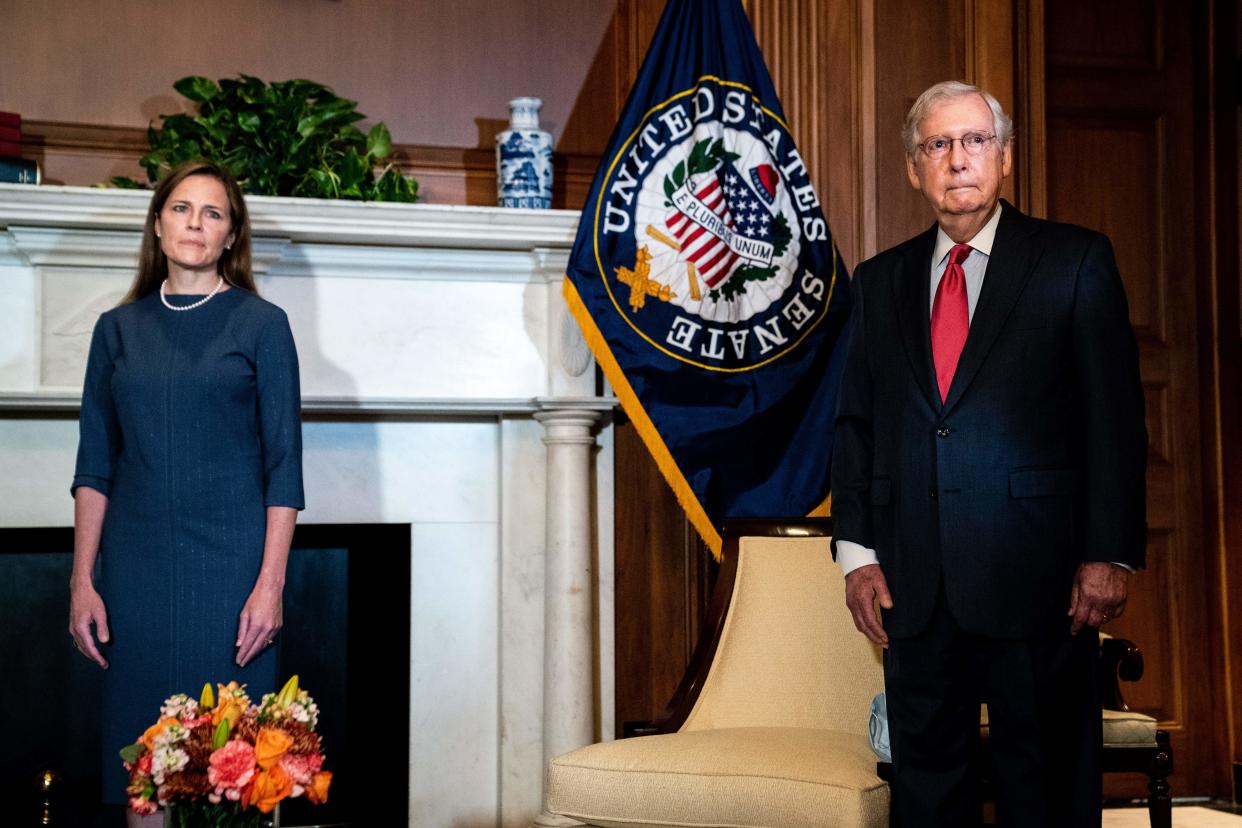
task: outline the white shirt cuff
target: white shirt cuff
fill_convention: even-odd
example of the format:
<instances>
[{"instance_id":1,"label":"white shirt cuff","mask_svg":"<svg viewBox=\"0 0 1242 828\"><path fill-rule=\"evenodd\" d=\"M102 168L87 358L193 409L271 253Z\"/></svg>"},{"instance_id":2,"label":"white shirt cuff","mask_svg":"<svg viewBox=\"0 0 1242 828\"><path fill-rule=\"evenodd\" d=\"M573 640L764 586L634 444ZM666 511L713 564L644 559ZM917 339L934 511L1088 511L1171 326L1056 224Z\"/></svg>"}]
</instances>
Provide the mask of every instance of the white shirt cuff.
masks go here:
<instances>
[{"instance_id":1,"label":"white shirt cuff","mask_svg":"<svg viewBox=\"0 0 1242 828\"><path fill-rule=\"evenodd\" d=\"M878 564L878 557L874 550L852 541L836 540L837 562L841 567L844 575L848 575L852 571L866 565ZM1135 568L1127 564L1115 561L1110 563L1124 569L1132 574L1136 572Z\"/></svg>"},{"instance_id":2,"label":"white shirt cuff","mask_svg":"<svg viewBox=\"0 0 1242 828\"><path fill-rule=\"evenodd\" d=\"M860 567L878 563L878 558L875 551L855 542L836 539L837 561L845 575Z\"/></svg>"}]
</instances>

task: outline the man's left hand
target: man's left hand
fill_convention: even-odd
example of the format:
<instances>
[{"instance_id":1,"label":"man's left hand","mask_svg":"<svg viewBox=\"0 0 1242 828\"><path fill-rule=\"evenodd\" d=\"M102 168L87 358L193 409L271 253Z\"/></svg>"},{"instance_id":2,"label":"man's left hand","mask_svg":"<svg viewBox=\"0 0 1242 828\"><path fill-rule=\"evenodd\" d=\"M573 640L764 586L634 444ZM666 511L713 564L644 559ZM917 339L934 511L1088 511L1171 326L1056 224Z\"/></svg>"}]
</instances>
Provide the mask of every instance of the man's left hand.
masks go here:
<instances>
[{"instance_id":1,"label":"man's left hand","mask_svg":"<svg viewBox=\"0 0 1242 828\"><path fill-rule=\"evenodd\" d=\"M1126 604L1129 572L1124 568L1108 562L1085 562L1079 567L1072 586L1070 607L1067 615L1072 616L1071 633L1076 635L1086 626L1098 627L1123 615Z\"/></svg>"}]
</instances>

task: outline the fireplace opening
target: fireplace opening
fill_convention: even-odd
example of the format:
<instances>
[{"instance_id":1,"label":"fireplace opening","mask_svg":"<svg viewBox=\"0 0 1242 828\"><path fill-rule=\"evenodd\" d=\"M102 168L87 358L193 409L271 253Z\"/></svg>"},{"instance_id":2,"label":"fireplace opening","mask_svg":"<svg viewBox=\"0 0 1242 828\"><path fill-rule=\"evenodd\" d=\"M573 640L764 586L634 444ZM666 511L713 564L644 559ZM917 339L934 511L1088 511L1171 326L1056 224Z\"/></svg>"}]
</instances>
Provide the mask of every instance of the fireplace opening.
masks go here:
<instances>
[{"instance_id":1,"label":"fireplace opening","mask_svg":"<svg viewBox=\"0 0 1242 828\"><path fill-rule=\"evenodd\" d=\"M321 709L319 728L333 780L328 803L314 808L303 800L287 800L281 807L281 826L403 824L408 820L410 592L410 528L408 524L307 524L296 527L284 593L284 628L277 640L280 676L298 675ZM49 797L55 826L113 826L120 815L99 807L100 763L98 711L91 704L99 695L101 671L77 652L67 632L68 588L72 557L72 530L67 528L0 529L0 721L0 801L17 824L38 824L46 801L38 781L43 771L53 770L61 779ZM261 693L280 688L249 688L255 701Z\"/></svg>"}]
</instances>

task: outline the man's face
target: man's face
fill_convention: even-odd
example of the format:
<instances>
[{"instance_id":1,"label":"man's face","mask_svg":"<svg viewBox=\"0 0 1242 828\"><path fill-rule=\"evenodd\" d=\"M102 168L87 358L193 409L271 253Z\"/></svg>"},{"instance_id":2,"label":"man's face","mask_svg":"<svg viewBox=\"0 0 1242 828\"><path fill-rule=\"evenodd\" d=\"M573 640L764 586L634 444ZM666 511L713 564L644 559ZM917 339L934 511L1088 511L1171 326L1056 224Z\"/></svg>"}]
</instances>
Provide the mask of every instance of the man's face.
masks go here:
<instances>
[{"instance_id":1,"label":"man's face","mask_svg":"<svg viewBox=\"0 0 1242 828\"><path fill-rule=\"evenodd\" d=\"M952 141L949 150L941 158L931 159L920 147L907 157L907 171L911 185L923 193L941 223L953 222L953 217L989 216L998 201L1002 181L1011 173L1012 161L1009 144L1003 147L994 139L987 142L977 155L970 154L959 140ZM919 124L919 141L924 142L931 138L958 139L968 134L994 135L992 112L981 95L972 94L939 102Z\"/></svg>"}]
</instances>

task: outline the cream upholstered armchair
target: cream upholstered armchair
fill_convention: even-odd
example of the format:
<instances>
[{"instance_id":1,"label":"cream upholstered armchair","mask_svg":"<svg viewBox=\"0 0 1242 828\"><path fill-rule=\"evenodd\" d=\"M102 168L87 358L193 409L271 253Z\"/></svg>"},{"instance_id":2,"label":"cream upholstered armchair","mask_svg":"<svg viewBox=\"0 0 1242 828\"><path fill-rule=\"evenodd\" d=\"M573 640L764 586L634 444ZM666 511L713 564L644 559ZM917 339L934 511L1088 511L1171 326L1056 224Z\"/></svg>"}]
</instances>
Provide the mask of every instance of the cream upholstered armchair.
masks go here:
<instances>
[{"instance_id":1,"label":"cream upholstered armchair","mask_svg":"<svg viewBox=\"0 0 1242 828\"><path fill-rule=\"evenodd\" d=\"M825 518L775 521L742 520L726 522L724 554L713 603L713 621L694 659L707 669L689 672L671 706L669 718L643 736L589 746L554 759L548 768L546 810L594 826L887 826L890 797L887 784L878 778L868 735L870 703L883 686L880 652L856 631L844 603L842 574L829 553L830 522Z\"/></svg>"}]
</instances>

